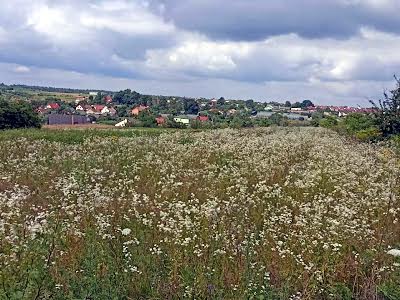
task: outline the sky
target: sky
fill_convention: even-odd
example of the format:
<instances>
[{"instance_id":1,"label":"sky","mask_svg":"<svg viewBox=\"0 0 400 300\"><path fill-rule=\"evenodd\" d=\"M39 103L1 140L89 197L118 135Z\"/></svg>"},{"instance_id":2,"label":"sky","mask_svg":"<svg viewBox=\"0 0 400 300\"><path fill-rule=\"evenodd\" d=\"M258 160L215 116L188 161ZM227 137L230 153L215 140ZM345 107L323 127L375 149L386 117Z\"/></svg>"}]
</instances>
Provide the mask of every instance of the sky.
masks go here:
<instances>
[{"instance_id":1,"label":"sky","mask_svg":"<svg viewBox=\"0 0 400 300\"><path fill-rule=\"evenodd\" d=\"M142 93L199 97L222 97L236 99L254 99L260 101L294 101L310 99L319 104L369 106L368 99L381 99L383 91L394 86L393 75L400 70L400 33L400 0L136 0L12 0L0 0L0 81L9 84L23 84L92 89L119 90L129 88Z\"/></svg>"}]
</instances>

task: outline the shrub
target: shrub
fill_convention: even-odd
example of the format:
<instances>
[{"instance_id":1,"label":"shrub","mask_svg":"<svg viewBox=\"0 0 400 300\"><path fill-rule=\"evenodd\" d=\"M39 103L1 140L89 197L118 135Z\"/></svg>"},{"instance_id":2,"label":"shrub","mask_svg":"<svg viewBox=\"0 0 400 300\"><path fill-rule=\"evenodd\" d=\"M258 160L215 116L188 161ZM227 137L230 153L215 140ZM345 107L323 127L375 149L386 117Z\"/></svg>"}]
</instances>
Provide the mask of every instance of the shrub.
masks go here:
<instances>
[{"instance_id":1,"label":"shrub","mask_svg":"<svg viewBox=\"0 0 400 300\"><path fill-rule=\"evenodd\" d=\"M382 135L378 128L374 127L369 127L369 128L357 131L355 134L356 138L362 141L371 141L379 139L381 136Z\"/></svg>"},{"instance_id":2,"label":"shrub","mask_svg":"<svg viewBox=\"0 0 400 300\"><path fill-rule=\"evenodd\" d=\"M334 117L330 116L326 116L326 117L320 120L319 122L319 126L326 128L332 128L338 125L338 120Z\"/></svg>"},{"instance_id":3,"label":"shrub","mask_svg":"<svg viewBox=\"0 0 400 300\"><path fill-rule=\"evenodd\" d=\"M344 119L343 124L345 128L348 133L354 133L374 128L376 123L375 119L368 115L358 113L354 113L349 115Z\"/></svg>"}]
</instances>

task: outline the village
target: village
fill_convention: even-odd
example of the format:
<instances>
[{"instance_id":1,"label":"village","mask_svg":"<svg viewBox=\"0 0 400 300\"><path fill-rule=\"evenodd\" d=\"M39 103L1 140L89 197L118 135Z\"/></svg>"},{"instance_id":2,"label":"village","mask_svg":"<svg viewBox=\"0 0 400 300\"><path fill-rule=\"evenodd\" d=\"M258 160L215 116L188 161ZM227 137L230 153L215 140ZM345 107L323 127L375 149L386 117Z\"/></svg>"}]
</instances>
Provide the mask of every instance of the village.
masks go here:
<instances>
[{"instance_id":1,"label":"village","mask_svg":"<svg viewBox=\"0 0 400 300\"><path fill-rule=\"evenodd\" d=\"M225 100L224 98L214 99L197 98L199 99L167 97L160 98L156 97L149 100L132 101L128 104L118 100L118 95L106 94L99 92L89 92L88 94L77 96L73 102L68 102L58 99L38 106L36 110L42 117L45 123L49 125L67 125L90 124L98 123L111 125L117 127L135 126L152 127L158 126L163 127L199 127L240 118L247 118L261 123L263 119L270 119L273 115L278 115L289 120L304 122L310 121L316 116L329 116L341 118L353 113L370 114L374 112L375 108L367 108L343 106L314 105L309 99L291 104L288 100L284 103L276 102L258 102L251 100Z\"/></svg>"}]
</instances>

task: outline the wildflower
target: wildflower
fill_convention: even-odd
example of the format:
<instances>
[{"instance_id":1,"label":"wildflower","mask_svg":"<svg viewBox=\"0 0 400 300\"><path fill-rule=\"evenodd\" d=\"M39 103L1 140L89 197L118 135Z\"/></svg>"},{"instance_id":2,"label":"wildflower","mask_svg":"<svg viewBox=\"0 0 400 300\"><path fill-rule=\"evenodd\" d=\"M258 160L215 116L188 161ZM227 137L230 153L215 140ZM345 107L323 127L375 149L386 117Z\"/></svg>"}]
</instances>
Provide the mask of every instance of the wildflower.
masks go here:
<instances>
[{"instance_id":1,"label":"wildflower","mask_svg":"<svg viewBox=\"0 0 400 300\"><path fill-rule=\"evenodd\" d=\"M126 236L130 234L131 233L131 229L127 228L125 228L121 231L122 235Z\"/></svg>"},{"instance_id":2,"label":"wildflower","mask_svg":"<svg viewBox=\"0 0 400 300\"><path fill-rule=\"evenodd\" d=\"M400 257L400 250L398 249L392 249L388 251L387 254L397 257Z\"/></svg>"}]
</instances>

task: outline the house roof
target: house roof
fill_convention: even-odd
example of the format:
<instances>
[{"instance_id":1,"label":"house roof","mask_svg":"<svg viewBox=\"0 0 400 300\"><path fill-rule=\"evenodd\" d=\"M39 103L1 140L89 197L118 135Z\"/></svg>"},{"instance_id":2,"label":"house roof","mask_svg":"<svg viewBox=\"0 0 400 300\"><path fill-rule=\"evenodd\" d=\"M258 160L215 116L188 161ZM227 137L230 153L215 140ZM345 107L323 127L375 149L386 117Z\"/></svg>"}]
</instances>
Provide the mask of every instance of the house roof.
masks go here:
<instances>
[{"instance_id":1,"label":"house roof","mask_svg":"<svg viewBox=\"0 0 400 300\"><path fill-rule=\"evenodd\" d=\"M99 112L103 110L105 107L105 105L93 105L93 109L96 111L100 111Z\"/></svg>"},{"instance_id":2,"label":"house roof","mask_svg":"<svg viewBox=\"0 0 400 300\"><path fill-rule=\"evenodd\" d=\"M209 119L209 117L207 116L199 116L196 118L200 121L208 121Z\"/></svg>"},{"instance_id":3,"label":"house roof","mask_svg":"<svg viewBox=\"0 0 400 300\"><path fill-rule=\"evenodd\" d=\"M48 103L50 104L46 105L52 109L57 109L61 106L57 103Z\"/></svg>"}]
</instances>

